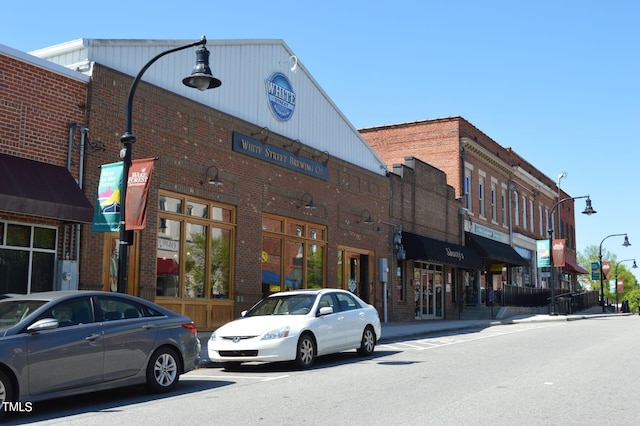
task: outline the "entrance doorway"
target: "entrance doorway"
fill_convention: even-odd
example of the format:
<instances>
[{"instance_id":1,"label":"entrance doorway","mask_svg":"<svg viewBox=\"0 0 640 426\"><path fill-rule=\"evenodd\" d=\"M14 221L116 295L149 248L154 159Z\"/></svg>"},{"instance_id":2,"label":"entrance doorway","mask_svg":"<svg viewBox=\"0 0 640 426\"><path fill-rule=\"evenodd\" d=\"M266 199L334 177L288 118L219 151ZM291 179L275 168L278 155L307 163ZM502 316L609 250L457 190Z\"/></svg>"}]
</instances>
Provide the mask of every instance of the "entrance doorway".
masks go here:
<instances>
[{"instance_id":1,"label":"entrance doorway","mask_svg":"<svg viewBox=\"0 0 640 426\"><path fill-rule=\"evenodd\" d=\"M415 319L438 319L443 318L444 314L443 308L444 304L443 275L442 265L416 263L414 272L415 292Z\"/></svg>"},{"instance_id":2,"label":"entrance doorway","mask_svg":"<svg viewBox=\"0 0 640 426\"><path fill-rule=\"evenodd\" d=\"M373 252L351 248L340 248L338 252L338 287L349 291L355 294L367 303L375 306L374 286L372 281L374 276L373 267L371 259L374 259Z\"/></svg>"}]
</instances>

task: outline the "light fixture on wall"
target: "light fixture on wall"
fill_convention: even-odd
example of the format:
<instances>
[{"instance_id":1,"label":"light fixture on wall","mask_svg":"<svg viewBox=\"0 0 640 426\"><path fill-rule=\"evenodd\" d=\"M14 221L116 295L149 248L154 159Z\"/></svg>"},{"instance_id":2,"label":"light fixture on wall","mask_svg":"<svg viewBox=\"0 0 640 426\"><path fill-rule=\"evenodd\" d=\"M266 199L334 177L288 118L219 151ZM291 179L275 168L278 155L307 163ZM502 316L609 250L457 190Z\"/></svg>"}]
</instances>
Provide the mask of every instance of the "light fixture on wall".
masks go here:
<instances>
[{"instance_id":1,"label":"light fixture on wall","mask_svg":"<svg viewBox=\"0 0 640 426\"><path fill-rule=\"evenodd\" d=\"M300 153L301 147L301 143L299 139L297 139L292 142L288 144L283 145L284 150L285 149L291 147L295 147L297 144L297 149L293 150L292 151L295 156L298 157Z\"/></svg>"},{"instance_id":2,"label":"light fixture on wall","mask_svg":"<svg viewBox=\"0 0 640 426\"><path fill-rule=\"evenodd\" d=\"M200 181L200 185L204 185L205 182L212 185L216 186L220 186L224 184L224 182L219 178L219 174L218 169L216 166L212 165L207 168L205 174L204 179ZM215 173L213 178L209 179L208 180L209 174L210 169L215 169Z\"/></svg>"},{"instance_id":3,"label":"light fixture on wall","mask_svg":"<svg viewBox=\"0 0 640 426\"><path fill-rule=\"evenodd\" d=\"M280 61L280 64L287 64L291 63L290 71L293 72L295 72L297 68L298 64L298 60L297 56L293 55L292 55L285 61Z\"/></svg>"},{"instance_id":4,"label":"light fixture on wall","mask_svg":"<svg viewBox=\"0 0 640 426\"><path fill-rule=\"evenodd\" d=\"M359 223L363 223L369 225L373 224L374 222L371 217L371 212L370 214L369 210L363 210L360 218L357 222L359 225ZM365 215L366 213L366 217Z\"/></svg>"},{"instance_id":5,"label":"light fixture on wall","mask_svg":"<svg viewBox=\"0 0 640 426\"><path fill-rule=\"evenodd\" d=\"M312 156L312 159L316 160L320 162L326 167L328 163L329 159L329 152L325 150L319 154ZM323 157L327 156L323 159L325 160L322 160Z\"/></svg>"},{"instance_id":6,"label":"light fixture on wall","mask_svg":"<svg viewBox=\"0 0 640 426\"><path fill-rule=\"evenodd\" d=\"M318 207L314 204L313 200L313 196L308 192L306 192L301 198L301 203L297 205L297 209L302 207L306 209L315 209ZM308 199L308 201L305 200Z\"/></svg>"},{"instance_id":7,"label":"light fixture on wall","mask_svg":"<svg viewBox=\"0 0 640 426\"><path fill-rule=\"evenodd\" d=\"M266 145L268 139L270 134L270 131L268 127L264 127L259 130L259 131L251 133L251 136L255 136L264 135L259 141L263 144L261 145Z\"/></svg>"}]
</instances>

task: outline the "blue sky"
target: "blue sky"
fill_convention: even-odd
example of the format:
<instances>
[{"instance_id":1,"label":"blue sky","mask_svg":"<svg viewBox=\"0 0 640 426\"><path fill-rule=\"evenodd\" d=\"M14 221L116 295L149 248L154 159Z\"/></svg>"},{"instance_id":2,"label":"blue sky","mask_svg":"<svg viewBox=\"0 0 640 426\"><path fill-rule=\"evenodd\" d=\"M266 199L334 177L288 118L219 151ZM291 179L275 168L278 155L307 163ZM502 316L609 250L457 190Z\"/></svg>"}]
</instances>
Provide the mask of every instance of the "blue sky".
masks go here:
<instances>
[{"instance_id":1,"label":"blue sky","mask_svg":"<svg viewBox=\"0 0 640 426\"><path fill-rule=\"evenodd\" d=\"M560 186L572 196L590 195L597 214L592 216L576 215L578 251L589 245L597 246L610 234L627 233L632 246L624 249L621 237L607 238L602 251L614 253L618 260L636 258L640 263L640 231L637 218L640 207L637 178L640 130L640 3L636 0L583 1L569 0L508 1L504 0L396 1L392 2L351 0L314 2L282 0L278 2L247 1L187 3L171 1L138 2L114 0L103 2L36 0L4 3L0 17L0 43L25 52L79 38L116 38L199 39L204 33L208 39L283 39L354 126L360 128L449 116L462 116L501 145L510 147L555 181L559 173L568 172ZM584 208L583 200L576 200L576 212ZM216 58L210 58L215 73Z\"/></svg>"}]
</instances>

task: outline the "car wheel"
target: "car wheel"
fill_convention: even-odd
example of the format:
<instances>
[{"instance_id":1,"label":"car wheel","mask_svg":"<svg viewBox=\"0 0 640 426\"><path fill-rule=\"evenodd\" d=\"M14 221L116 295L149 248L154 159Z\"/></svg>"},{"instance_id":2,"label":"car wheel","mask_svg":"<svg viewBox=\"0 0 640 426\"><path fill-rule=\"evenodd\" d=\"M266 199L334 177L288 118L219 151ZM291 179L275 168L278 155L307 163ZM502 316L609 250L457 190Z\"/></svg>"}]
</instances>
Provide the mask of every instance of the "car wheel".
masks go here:
<instances>
[{"instance_id":1,"label":"car wheel","mask_svg":"<svg viewBox=\"0 0 640 426\"><path fill-rule=\"evenodd\" d=\"M9 378L4 372L0 371L0 418L5 415L5 402L9 402L12 401L12 396L13 391L11 382Z\"/></svg>"},{"instance_id":2,"label":"car wheel","mask_svg":"<svg viewBox=\"0 0 640 426\"><path fill-rule=\"evenodd\" d=\"M170 348L164 347L156 350L151 357L147 367L146 378L148 388L155 393L162 393L171 391L176 387L179 379L179 362L175 351Z\"/></svg>"},{"instance_id":3,"label":"car wheel","mask_svg":"<svg viewBox=\"0 0 640 426\"><path fill-rule=\"evenodd\" d=\"M298 342L297 348L297 352L295 362L298 367L303 369L308 368L313 365L315 358L316 349L315 348L315 341L309 333L304 333L300 338Z\"/></svg>"},{"instance_id":4,"label":"car wheel","mask_svg":"<svg viewBox=\"0 0 640 426\"><path fill-rule=\"evenodd\" d=\"M374 332L371 326L367 326L364 331L362 337L361 344L357 351L359 355L364 356L368 356L373 353L376 341L376 337Z\"/></svg>"}]
</instances>

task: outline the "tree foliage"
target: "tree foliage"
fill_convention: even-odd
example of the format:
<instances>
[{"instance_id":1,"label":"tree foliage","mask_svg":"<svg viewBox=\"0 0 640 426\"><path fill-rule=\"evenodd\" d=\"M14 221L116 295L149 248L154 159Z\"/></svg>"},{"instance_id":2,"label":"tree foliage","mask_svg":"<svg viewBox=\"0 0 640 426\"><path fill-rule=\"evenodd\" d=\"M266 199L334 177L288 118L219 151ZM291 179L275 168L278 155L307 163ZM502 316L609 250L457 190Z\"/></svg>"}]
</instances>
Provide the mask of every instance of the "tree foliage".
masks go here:
<instances>
[{"instance_id":1,"label":"tree foliage","mask_svg":"<svg viewBox=\"0 0 640 426\"><path fill-rule=\"evenodd\" d=\"M602 251L602 262L610 262L611 267L608 278L603 277L602 282L604 289L604 298L610 303L616 303L616 293L610 291L610 286L609 279L616 279L616 266L617 268L617 279L624 281L624 290L618 294L618 302L621 304L623 300L628 300L632 311L638 311L638 300L640 297L640 289L636 278L630 269L632 267L634 259L628 260L624 258L619 259L616 255L603 248ZM591 268L592 262L599 263L600 247L591 245L585 248L583 252L577 254L577 260L580 266L589 272L589 274L580 276L579 283L582 288L588 288L602 292L600 280L591 280Z\"/></svg>"}]
</instances>

